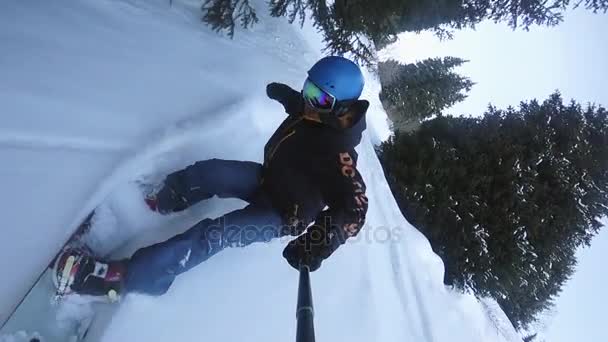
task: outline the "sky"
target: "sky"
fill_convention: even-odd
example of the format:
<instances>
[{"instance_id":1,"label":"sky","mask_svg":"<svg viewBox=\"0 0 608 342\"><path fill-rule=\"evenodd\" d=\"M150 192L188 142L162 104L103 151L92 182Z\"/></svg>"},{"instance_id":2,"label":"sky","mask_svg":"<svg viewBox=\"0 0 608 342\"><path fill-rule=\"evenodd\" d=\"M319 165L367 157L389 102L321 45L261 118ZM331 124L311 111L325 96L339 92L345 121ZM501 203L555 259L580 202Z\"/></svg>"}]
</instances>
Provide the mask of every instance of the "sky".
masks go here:
<instances>
[{"instance_id":1,"label":"sky","mask_svg":"<svg viewBox=\"0 0 608 342\"><path fill-rule=\"evenodd\" d=\"M399 41L381 52L381 58L390 58L409 63L431 57L452 56L470 60L457 70L476 82L467 99L446 111L447 113L478 116L482 114L490 103L501 108L534 98L542 100L558 88L566 100L573 99L582 103L596 103L608 107L608 90L605 85L608 78L608 14L595 14L582 10L567 12L564 22L555 27L532 27L528 32L521 30L513 31L504 24L484 23L478 26L476 30L457 31L453 40L440 41L430 33L400 35ZM591 247L579 250L578 269L557 300L555 310L545 317L539 334L547 342L586 341L593 342L608 341L605 310L608 306L608 297L604 291L608 278L605 269L605 261L608 257L608 229L604 229L592 242Z\"/></svg>"},{"instance_id":2,"label":"sky","mask_svg":"<svg viewBox=\"0 0 608 342\"><path fill-rule=\"evenodd\" d=\"M565 99L573 98L582 103L593 102L608 105L608 91L605 86L608 72L608 14L594 14L581 9L567 13L563 23L555 27L531 27L529 31L519 30L513 31L505 25L488 22L478 25L476 30L457 31L453 40L439 41L432 33L410 34L403 34L397 42L381 52L381 57L389 56L403 62L411 62L431 57L452 56L470 60L466 64L459 68L459 72L471 78L476 84L471 91L467 100L454 106L448 112L454 114L482 115L490 102L501 108L510 105L517 105L520 101L533 98L544 99L556 89L561 91Z\"/></svg>"}]
</instances>

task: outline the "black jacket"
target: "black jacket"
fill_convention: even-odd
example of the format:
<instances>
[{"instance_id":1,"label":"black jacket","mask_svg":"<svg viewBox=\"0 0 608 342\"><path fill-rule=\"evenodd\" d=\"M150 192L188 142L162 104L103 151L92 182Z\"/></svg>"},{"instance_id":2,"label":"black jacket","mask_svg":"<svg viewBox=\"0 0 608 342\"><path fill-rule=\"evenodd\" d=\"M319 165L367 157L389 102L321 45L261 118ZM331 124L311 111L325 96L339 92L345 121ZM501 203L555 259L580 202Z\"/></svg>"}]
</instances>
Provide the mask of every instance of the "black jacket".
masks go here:
<instances>
[{"instance_id":1,"label":"black jacket","mask_svg":"<svg viewBox=\"0 0 608 342\"><path fill-rule=\"evenodd\" d=\"M300 93L283 84L272 83L267 86L267 95L282 104L288 116L268 141L264 151L263 188L276 208L283 214L287 222L302 229L314 222L314 227L323 234L325 242L319 256L325 259L349 237L357 234L363 225L367 209L366 186L356 167L357 154L353 148L360 143L362 133L365 128L365 114L369 104L366 100L359 100L352 104L349 109L354 116L353 124L349 128L339 129L302 118L304 103ZM308 234L312 234L313 229L309 229Z\"/></svg>"}]
</instances>

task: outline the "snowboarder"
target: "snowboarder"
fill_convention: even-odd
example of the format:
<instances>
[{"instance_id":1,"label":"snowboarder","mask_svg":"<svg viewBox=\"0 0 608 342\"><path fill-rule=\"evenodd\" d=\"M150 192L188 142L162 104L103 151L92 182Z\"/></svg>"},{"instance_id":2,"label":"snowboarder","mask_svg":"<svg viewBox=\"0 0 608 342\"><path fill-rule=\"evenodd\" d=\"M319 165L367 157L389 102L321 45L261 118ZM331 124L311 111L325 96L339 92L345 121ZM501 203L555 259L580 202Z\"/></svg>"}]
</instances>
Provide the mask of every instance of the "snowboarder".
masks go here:
<instances>
[{"instance_id":1,"label":"snowboarder","mask_svg":"<svg viewBox=\"0 0 608 342\"><path fill-rule=\"evenodd\" d=\"M201 161L167 176L160 190L145 199L149 207L161 214L168 214L186 209L196 203L214 196L239 198L249 203L246 207L229 213L216 219L205 219L185 232L165 241L138 250L127 260L104 262L82 254L66 252L56 270L57 276L69 275L67 284L73 291L84 294L115 297L123 292L135 292L156 295L164 294L177 276L206 260L226 247L242 247L255 242L264 242L286 235L298 236L284 248L283 256L291 266L298 268L302 262L315 271L349 237L356 235L363 226L367 209L366 187L356 167L357 157L354 147L359 144L365 125L365 114L369 105L367 100L359 100L364 84L363 76L357 64L343 57L330 56L320 59L309 71L301 93L284 84L272 83L266 87L268 97L282 104L288 116L265 145L263 163L214 159Z\"/></svg>"}]
</instances>

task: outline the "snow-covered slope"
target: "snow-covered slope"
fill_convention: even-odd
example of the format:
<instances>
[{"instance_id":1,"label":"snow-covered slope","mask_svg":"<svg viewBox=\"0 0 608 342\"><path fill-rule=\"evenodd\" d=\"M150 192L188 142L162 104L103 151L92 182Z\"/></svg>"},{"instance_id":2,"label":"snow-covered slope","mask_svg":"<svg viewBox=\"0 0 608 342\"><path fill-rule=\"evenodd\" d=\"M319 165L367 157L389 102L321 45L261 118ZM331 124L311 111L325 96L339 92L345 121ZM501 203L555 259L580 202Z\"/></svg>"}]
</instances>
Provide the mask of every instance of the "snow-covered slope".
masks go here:
<instances>
[{"instance_id":1,"label":"snow-covered slope","mask_svg":"<svg viewBox=\"0 0 608 342\"><path fill-rule=\"evenodd\" d=\"M136 0L92 0L37 3L5 0L0 3L0 101L2 108L0 123L1 197L0 268L11 273L4 278L0 298L0 318L2 322L73 228L93 207L101 204L100 216L90 240L101 254L128 255L134 248L171 236L204 216L216 216L244 204L236 200L210 200L182 214L163 218L145 210L131 181L145 177L156 177L204 158L261 160L264 143L284 117L280 106L264 97L265 83L276 80L299 88L309 67L320 55L320 38L308 25L302 30L279 19L269 18L260 10L261 23L248 32L238 31L234 41L215 34L200 23L199 3ZM372 101L366 134L359 149L361 171L368 185L370 204L367 225L358 237L338 251L312 276L318 341L512 341L494 327L475 298L450 292L442 286L443 266L425 238L404 220L390 192L371 144L387 137L386 118L377 99L379 85L370 74L364 96ZM226 251L179 277L167 295L158 298L128 295L104 331L94 335L104 341L168 341L200 339L206 341L283 341L294 340L297 273L280 257L286 240Z\"/></svg>"}]
</instances>

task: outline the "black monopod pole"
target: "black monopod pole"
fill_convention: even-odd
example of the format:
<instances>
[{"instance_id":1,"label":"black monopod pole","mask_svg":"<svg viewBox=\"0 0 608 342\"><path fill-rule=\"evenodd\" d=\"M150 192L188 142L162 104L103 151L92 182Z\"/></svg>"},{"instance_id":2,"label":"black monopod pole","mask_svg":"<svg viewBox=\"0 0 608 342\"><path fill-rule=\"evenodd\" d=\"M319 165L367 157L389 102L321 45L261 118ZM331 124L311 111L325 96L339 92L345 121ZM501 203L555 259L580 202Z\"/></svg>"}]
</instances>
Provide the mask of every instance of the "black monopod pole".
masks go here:
<instances>
[{"instance_id":1,"label":"black monopod pole","mask_svg":"<svg viewBox=\"0 0 608 342\"><path fill-rule=\"evenodd\" d=\"M314 316L310 278L310 271L309 266L301 265L299 269L299 281L298 296L296 316L297 320L296 342L315 342L314 325L313 320Z\"/></svg>"}]
</instances>

